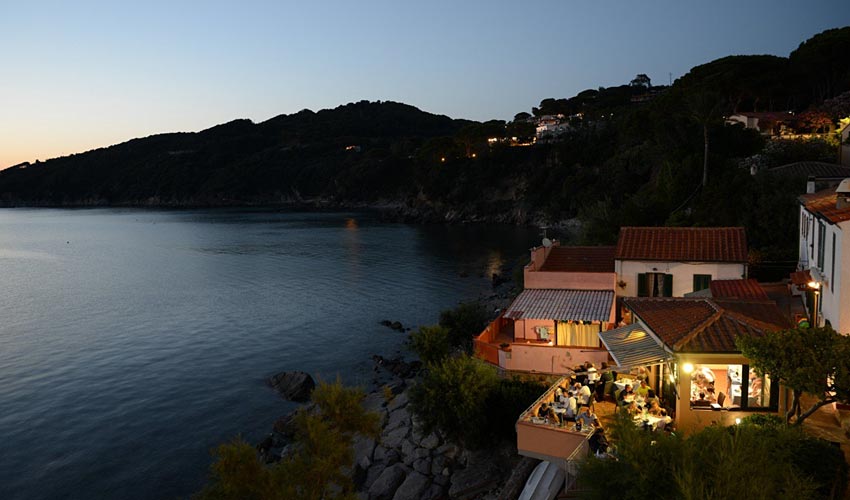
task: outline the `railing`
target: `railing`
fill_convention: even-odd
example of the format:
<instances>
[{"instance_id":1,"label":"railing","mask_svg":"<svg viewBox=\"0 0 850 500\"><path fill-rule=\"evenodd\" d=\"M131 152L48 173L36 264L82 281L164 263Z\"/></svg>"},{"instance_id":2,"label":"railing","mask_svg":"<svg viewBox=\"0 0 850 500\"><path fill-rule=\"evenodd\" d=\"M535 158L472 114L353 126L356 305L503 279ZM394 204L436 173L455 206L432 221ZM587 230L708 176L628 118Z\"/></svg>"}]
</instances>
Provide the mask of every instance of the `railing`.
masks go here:
<instances>
[{"instance_id":1,"label":"railing","mask_svg":"<svg viewBox=\"0 0 850 500\"><path fill-rule=\"evenodd\" d=\"M474 351L477 357L487 362L497 366L499 365L499 348L491 343L477 339L474 339Z\"/></svg>"}]
</instances>

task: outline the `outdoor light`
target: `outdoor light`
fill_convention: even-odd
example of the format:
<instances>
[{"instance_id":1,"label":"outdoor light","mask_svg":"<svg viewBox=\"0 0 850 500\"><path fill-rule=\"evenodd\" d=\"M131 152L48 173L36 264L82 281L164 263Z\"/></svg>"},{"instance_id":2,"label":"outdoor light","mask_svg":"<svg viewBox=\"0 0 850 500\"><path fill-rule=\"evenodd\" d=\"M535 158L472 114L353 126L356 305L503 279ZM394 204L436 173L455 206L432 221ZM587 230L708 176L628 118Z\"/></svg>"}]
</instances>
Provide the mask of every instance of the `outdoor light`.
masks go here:
<instances>
[{"instance_id":1,"label":"outdoor light","mask_svg":"<svg viewBox=\"0 0 850 500\"><path fill-rule=\"evenodd\" d=\"M816 281L811 281L808 283L808 287L809 287L816 290L819 288L820 284Z\"/></svg>"},{"instance_id":2,"label":"outdoor light","mask_svg":"<svg viewBox=\"0 0 850 500\"><path fill-rule=\"evenodd\" d=\"M683 372L685 373L689 373L693 372L694 368L693 364L689 363L684 363L682 367Z\"/></svg>"},{"instance_id":3,"label":"outdoor light","mask_svg":"<svg viewBox=\"0 0 850 500\"><path fill-rule=\"evenodd\" d=\"M736 418L735 420L735 424L738 425L741 423L741 418Z\"/></svg>"}]
</instances>

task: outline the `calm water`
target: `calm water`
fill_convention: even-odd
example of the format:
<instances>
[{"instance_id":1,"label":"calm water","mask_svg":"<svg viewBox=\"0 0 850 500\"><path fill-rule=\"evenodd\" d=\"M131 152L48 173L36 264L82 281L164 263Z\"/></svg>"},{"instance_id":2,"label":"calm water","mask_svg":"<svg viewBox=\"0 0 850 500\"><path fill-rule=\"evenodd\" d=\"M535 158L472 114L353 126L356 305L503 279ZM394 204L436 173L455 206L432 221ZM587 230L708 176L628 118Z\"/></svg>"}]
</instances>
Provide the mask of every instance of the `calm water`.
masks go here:
<instances>
[{"instance_id":1,"label":"calm water","mask_svg":"<svg viewBox=\"0 0 850 500\"><path fill-rule=\"evenodd\" d=\"M149 211L111 210L0 210L0 498L171 498L189 495L203 484L212 447L239 434L254 443L269 431L275 419L295 408L264 385L264 378L280 370L301 369L327 379L340 374L347 383L367 385L371 377L371 353L391 355L402 349L403 335L378 325L385 317L412 326L435 323L439 310L489 291L489 273L513 261L539 239L535 230L493 226L455 227L388 224L362 213L265 213L250 211Z\"/></svg>"}]
</instances>

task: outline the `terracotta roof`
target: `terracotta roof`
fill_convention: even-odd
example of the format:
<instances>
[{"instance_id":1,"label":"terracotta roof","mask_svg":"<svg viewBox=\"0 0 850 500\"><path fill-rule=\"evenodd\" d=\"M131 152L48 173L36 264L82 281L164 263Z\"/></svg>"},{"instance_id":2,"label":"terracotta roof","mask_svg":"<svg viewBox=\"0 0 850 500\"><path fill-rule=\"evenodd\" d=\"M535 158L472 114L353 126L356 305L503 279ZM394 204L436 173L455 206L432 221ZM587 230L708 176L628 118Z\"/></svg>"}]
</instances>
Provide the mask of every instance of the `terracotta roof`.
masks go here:
<instances>
[{"instance_id":1,"label":"terracotta roof","mask_svg":"<svg viewBox=\"0 0 850 500\"><path fill-rule=\"evenodd\" d=\"M850 220L850 206L840 209L836 208L837 197L834 187L814 193L801 195L799 198L800 201L810 213L820 216L834 224Z\"/></svg>"},{"instance_id":2,"label":"terracotta roof","mask_svg":"<svg viewBox=\"0 0 850 500\"><path fill-rule=\"evenodd\" d=\"M551 248L550 252L539 271L554 272L587 272L614 273L614 246L583 247L575 246L556 246Z\"/></svg>"},{"instance_id":3,"label":"terracotta roof","mask_svg":"<svg viewBox=\"0 0 850 500\"><path fill-rule=\"evenodd\" d=\"M600 339L618 366L623 367L642 366L659 363L672 357L660 344L637 323L619 328L599 333Z\"/></svg>"},{"instance_id":4,"label":"terracotta roof","mask_svg":"<svg viewBox=\"0 0 850 500\"><path fill-rule=\"evenodd\" d=\"M739 352L734 342L737 337L743 335L762 335L767 331L786 329L792 326L773 301L752 301L712 299L668 298L631 298L624 298L624 303L659 339L676 352Z\"/></svg>"},{"instance_id":5,"label":"terracotta roof","mask_svg":"<svg viewBox=\"0 0 850 500\"><path fill-rule=\"evenodd\" d=\"M544 319L566 321L609 321L614 299L614 290L579 290L557 289L529 289L523 291L512 303L503 316L509 319Z\"/></svg>"},{"instance_id":6,"label":"terracotta roof","mask_svg":"<svg viewBox=\"0 0 850 500\"><path fill-rule=\"evenodd\" d=\"M712 280L709 285L712 297L717 298L731 298L744 299L769 300L768 296L756 279L738 279L736 280Z\"/></svg>"},{"instance_id":7,"label":"terracotta roof","mask_svg":"<svg viewBox=\"0 0 850 500\"><path fill-rule=\"evenodd\" d=\"M850 177L850 167L844 166L839 164L811 161L801 161L772 168L765 170L766 173L792 177L805 177L812 176L817 177L840 178L845 178Z\"/></svg>"},{"instance_id":8,"label":"terracotta roof","mask_svg":"<svg viewBox=\"0 0 850 500\"><path fill-rule=\"evenodd\" d=\"M724 262L747 263L747 245L744 227L622 227L615 253L615 258L621 260L644 260L690 262Z\"/></svg>"}]
</instances>

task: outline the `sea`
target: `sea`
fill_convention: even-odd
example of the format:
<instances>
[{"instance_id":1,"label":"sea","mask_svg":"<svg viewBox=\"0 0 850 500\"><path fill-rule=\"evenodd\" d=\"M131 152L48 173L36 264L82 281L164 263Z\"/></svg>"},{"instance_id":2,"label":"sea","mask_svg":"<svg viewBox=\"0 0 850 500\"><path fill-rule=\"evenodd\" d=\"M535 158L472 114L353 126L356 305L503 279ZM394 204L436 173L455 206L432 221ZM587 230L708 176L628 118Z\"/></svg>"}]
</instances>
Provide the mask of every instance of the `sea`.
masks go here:
<instances>
[{"instance_id":1,"label":"sea","mask_svg":"<svg viewBox=\"0 0 850 500\"><path fill-rule=\"evenodd\" d=\"M297 407L266 386L267 377L284 370L304 370L318 379L368 387L373 377L373 354L410 357L404 334L380 325L381 320L399 321L410 328L437 323L440 310L492 294L491 276L513 266L540 238L538 229L495 225L415 225L387 222L373 212L288 212L242 209L178 210L102 209L0 209L0 499L111 499L186 498L204 486L215 446L239 437L255 444L268 434L274 421Z\"/></svg>"}]
</instances>

